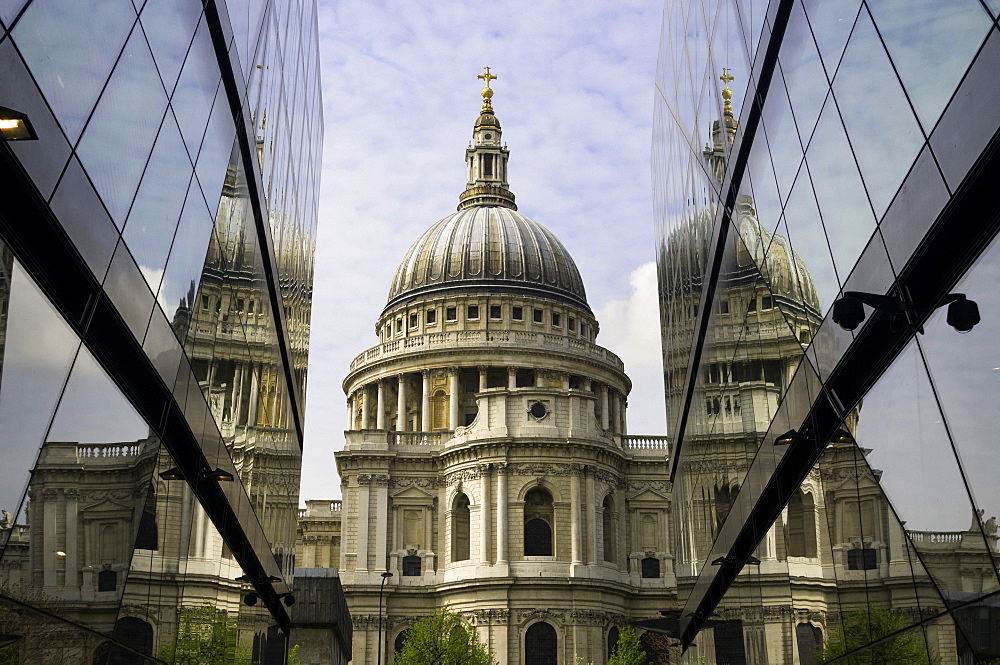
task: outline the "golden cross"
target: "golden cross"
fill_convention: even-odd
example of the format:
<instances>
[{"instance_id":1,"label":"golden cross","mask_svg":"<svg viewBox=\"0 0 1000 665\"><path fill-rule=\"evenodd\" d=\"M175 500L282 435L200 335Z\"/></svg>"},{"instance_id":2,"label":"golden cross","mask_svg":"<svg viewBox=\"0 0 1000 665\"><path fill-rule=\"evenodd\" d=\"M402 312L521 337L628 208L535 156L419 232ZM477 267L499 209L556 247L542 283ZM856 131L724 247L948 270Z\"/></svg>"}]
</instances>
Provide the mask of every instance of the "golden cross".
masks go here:
<instances>
[{"instance_id":1,"label":"golden cross","mask_svg":"<svg viewBox=\"0 0 1000 665\"><path fill-rule=\"evenodd\" d=\"M723 73L719 79L724 81L726 89L728 89L728 85L730 81L734 80L734 77L727 72L729 72L728 68L723 68Z\"/></svg>"},{"instance_id":2,"label":"golden cross","mask_svg":"<svg viewBox=\"0 0 1000 665\"><path fill-rule=\"evenodd\" d=\"M486 88L490 88L490 81L498 78L497 76L490 73L490 67L485 67L485 73L477 76L477 78L484 80Z\"/></svg>"}]
</instances>

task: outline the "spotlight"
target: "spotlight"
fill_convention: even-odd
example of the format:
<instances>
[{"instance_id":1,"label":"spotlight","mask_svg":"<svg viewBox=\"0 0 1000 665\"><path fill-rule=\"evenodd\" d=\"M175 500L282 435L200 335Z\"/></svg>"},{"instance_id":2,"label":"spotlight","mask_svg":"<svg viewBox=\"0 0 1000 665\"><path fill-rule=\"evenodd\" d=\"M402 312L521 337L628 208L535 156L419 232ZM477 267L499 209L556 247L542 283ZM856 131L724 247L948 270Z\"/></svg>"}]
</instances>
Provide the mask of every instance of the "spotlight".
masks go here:
<instances>
[{"instance_id":1,"label":"spotlight","mask_svg":"<svg viewBox=\"0 0 1000 665\"><path fill-rule=\"evenodd\" d=\"M777 446L794 444L799 442L810 441L813 439L809 436L798 432L795 429L791 429L775 438L773 445Z\"/></svg>"},{"instance_id":2,"label":"spotlight","mask_svg":"<svg viewBox=\"0 0 1000 665\"><path fill-rule=\"evenodd\" d=\"M234 475L217 467L214 471L202 473L202 477L208 479L215 480L218 482L230 482L234 481Z\"/></svg>"},{"instance_id":3,"label":"spotlight","mask_svg":"<svg viewBox=\"0 0 1000 665\"><path fill-rule=\"evenodd\" d=\"M161 479L168 480L183 480L184 476L178 467L174 467L158 474Z\"/></svg>"},{"instance_id":4,"label":"spotlight","mask_svg":"<svg viewBox=\"0 0 1000 665\"><path fill-rule=\"evenodd\" d=\"M254 606L257 602L259 598L258 594L254 592L250 592L245 595L243 599L244 604L248 606Z\"/></svg>"},{"instance_id":5,"label":"spotlight","mask_svg":"<svg viewBox=\"0 0 1000 665\"><path fill-rule=\"evenodd\" d=\"M714 559L711 563L711 565L716 566L720 566L732 563L736 560L734 558L731 554Z\"/></svg>"},{"instance_id":6,"label":"spotlight","mask_svg":"<svg viewBox=\"0 0 1000 665\"><path fill-rule=\"evenodd\" d=\"M843 429L838 429L834 434L831 439L831 443L850 443L854 441L853 436L847 430Z\"/></svg>"},{"instance_id":7,"label":"spotlight","mask_svg":"<svg viewBox=\"0 0 1000 665\"><path fill-rule=\"evenodd\" d=\"M907 308L903 301L896 297L853 291L845 291L842 296L833 303L832 320L842 328L849 331L856 329L865 319L865 315L863 305L866 304L879 311L897 314L905 312Z\"/></svg>"},{"instance_id":8,"label":"spotlight","mask_svg":"<svg viewBox=\"0 0 1000 665\"><path fill-rule=\"evenodd\" d=\"M54 554L59 557L67 557L67 553L65 551L59 550L55 550Z\"/></svg>"},{"instance_id":9,"label":"spotlight","mask_svg":"<svg viewBox=\"0 0 1000 665\"><path fill-rule=\"evenodd\" d=\"M295 603L295 599L292 593L288 592L288 593L277 594L276 598L282 599L286 607L292 607Z\"/></svg>"},{"instance_id":10,"label":"spotlight","mask_svg":"<svg viewBox=\"0 0 1000 665\"><path fill-rule=\"evenodd\" d=\"M38 138L28 117L27 114L6 107L0 106L0 136L7 140L37 140Z\"/></svg>"},{"instance_id":11,"label":"spotlight","mask_svg":"<svg viewBox=\"0 0 1000 665\"><path fill-rule=\"evenodd\" d=\"M751 555L747 560L747 564L752 565L760 565L761 562L760 559L756 557Z\"/></svg>"},{"instance_id":12,"label":"spotlight","mask_svg":"<svg viewBox=\"0 0 1000 665\"><path fill-rule=\"evenodd\" d=\"M946 297L945 302L950 302L947 313L947 323L961 333L969 332L976 325L981 321L979 310L976 302L968 299L964 294L950 294Z\"/></svg>"},{"instance_id":13,"label":"spotlight","mask_svg":"<svg viewBox=\"0 0 1000 665\"><path fill-rule=\"evenodd\" d=\"M833 305L832 318L841 328L849 331L853 331L864 321L865 317L863 305L861 301L854 298L844 297L835 301Z\"/></svg>"}]
</instances>

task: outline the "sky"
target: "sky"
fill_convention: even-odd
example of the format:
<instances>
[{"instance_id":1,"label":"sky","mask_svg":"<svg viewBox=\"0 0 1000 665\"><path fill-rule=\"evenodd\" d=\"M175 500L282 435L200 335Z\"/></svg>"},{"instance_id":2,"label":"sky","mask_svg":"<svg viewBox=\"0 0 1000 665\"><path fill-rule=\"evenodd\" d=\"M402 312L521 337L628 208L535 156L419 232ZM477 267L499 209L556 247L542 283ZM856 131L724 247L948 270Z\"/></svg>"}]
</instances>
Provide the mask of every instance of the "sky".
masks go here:
<instances>
[{"instance_id":1,"label":"sky","mask_svg":"<svg viewBox=\"0 0 1000 665\"><path fill-rule=\"evenodd\" d=\"M656 290L650 160L654 81L663 7L650 2L587 2L501 3L319 1L319 22L324 102L325 139L312 319L301 500L340 498L340 487L332 454L343 447L347 405L341 384L354 357L377 343L373 324L384 306L394 269L411 243L432 224L454 211L465 184L464 152L480 109L483 66L495 73L493 105L510 152L509 181L520 211L553 231L574 257L601 328L597 342L622 357L633 384L628 413L630 434L664 434L665 428Z\"/></svg>"}]
</instances>

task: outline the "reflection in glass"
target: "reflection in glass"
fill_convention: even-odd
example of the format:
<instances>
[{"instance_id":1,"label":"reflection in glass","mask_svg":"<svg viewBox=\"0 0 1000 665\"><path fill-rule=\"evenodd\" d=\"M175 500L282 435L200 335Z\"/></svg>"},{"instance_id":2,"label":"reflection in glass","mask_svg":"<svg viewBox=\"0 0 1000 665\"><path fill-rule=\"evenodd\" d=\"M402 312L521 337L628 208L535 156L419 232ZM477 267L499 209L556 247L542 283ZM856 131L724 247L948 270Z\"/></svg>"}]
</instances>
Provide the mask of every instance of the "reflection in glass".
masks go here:
<instances>
[{"instance_id":1,"label":"reflection in glass","mask_svg":"<svg viewBox=\"0 0 1000 665\"><path fill-rule=\"evenodd\" d=\"M991 26L990 17L979 2L971 0L954 0L947 2L924 0L898 5L886 0L869 2L868 6L883 41L921 122L925 133L929 134Z\"/></svg>"},{"instance_id":2,"label":"reflection in glass","mask_svg":"<svg viewBox=\"0 0 1000 665\"><path fill-rule=\"evenodd\" d=\"M0 314L3 363L0 367L0 420L4 425L0 430L0 448L3 452L3 464L8 480L0 484L0 509L10 513L8 528L23 524L23 515L19 514L19 507L30 470L35 461L80 344L77 337L41 293L19 264L14 262L6 246L0 245L3 279L0 285Z\"/></svg>"},{"instance_id":3,"label":"reflection in glass","mask_svg":"<svg viewBox=\"0 0 1000 665\"><path fill-rule=\"evenodd\" d=\"M141 30L135 30L131 35L77 147L77 152L102 198L113 220L121 229L151 151L166 105L166 100L147 44Z\"/></svg>"},{"instance_id":4,"label":"reflection in glass","mask_svg":"<svg viewBox=\"0 0 1000 665\"><path fill-rule=\"evenodd\" d=\"M154 2L146 2L139 17L166 91L171 94L201 14L201 7L195 3L188 3L181 0L169 0Z\"/></svg>"},{"instance_id":5,"label":"reflection in glass","mask_svg":"<svg viewBox=\"0 0 1000 665\"><path fill-rule=\"evenodd\" d=\"M130 0L113 0L97 3L65 3L58 0L37 0L28 6L12 33L15 42L71 143L75 144L119 55L136 18L135 10Z\"/></svg>"},{"instance_id":6,"label":"reflection in glass","mask_svg":"<svg viewBox=\"0 0 1000 665\"><path fill-rule=\"evenodd\" d=\"M191 176L191 164L172 113L167 113L165 117L126 223L123 236L143 276L154 293L158 291L164 268Z\"/></svg>"},{"instance_id":7,"label":"reflection in glass","mask_svg":"<svg viewBox=\"0 0 1000 665\"><path fill-rule=\"evenodd\" d=\"M876 216L881 217L922 145L924 138L904 92L867 11L863 10L860 14L837 75L833 82L833 88L846 129L852 140L851 147L857 160ZM850 260L851 256L845 255L840 261ZM816 154L810 145L810 155Z\"/></svg>"}]
</instances>

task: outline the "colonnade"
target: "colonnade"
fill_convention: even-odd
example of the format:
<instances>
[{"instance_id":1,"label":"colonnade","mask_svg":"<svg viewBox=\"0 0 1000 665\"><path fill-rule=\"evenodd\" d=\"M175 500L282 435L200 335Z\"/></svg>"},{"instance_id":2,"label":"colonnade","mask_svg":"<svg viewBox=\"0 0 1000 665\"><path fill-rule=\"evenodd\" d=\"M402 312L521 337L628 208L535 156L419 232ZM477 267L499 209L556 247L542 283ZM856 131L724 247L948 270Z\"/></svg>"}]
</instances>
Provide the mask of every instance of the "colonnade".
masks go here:
<instances>
[{"instance_id":1,"label":"colonnade","mask_svg":"<svg viewBox=\"0 0 1000 665\"><path fill-rule=\"evenodd\" d=\"M452 367L446 370L446 379L440 378L434 380L430 369L399 374L394 377L377 379L352 391L347 400L348 430L367 429L428 432L436 430L453 430L464 424L461 420L461 375L464 368ZM597 394L601 428L614 434L626 434L626 411L627 403L625 395L607 384L582 377L577 389ZM533 371L534 376L533 388L556 387L567 390L571 388L571 375L563 372ZM432 399L448 400L447 421L432 422ZM420 374L421 396L418 410L415 404L410 408L410 376ZM505 367L507 377L505 386L508 391L532 386L517 386L517 373L527 368ZM491 367L478 366L478 392L489 389L488 378ZM395 418L391 419L388 407L392 398L393 383L395 383ZM411 423L410 414L415 416Z\"/></svg>"}]
</instances>

